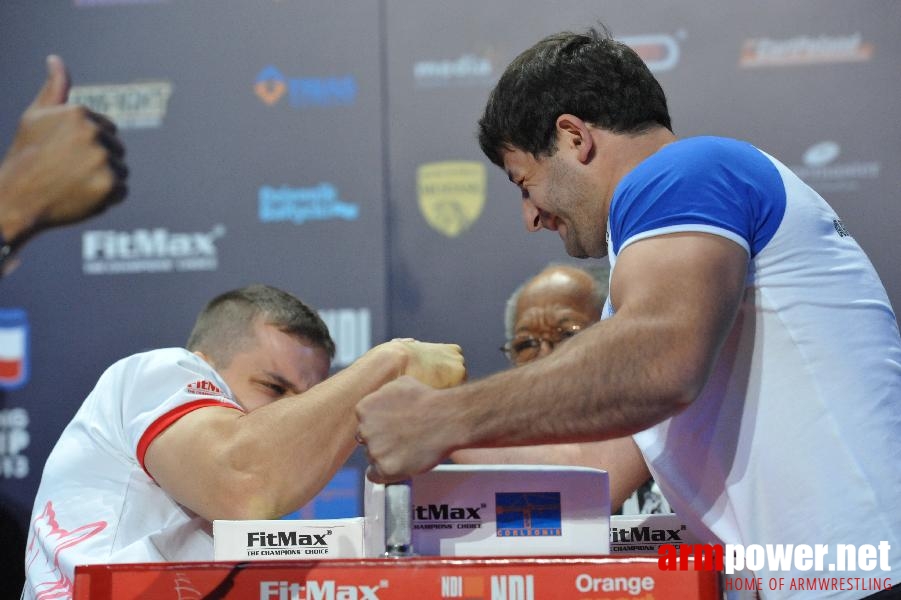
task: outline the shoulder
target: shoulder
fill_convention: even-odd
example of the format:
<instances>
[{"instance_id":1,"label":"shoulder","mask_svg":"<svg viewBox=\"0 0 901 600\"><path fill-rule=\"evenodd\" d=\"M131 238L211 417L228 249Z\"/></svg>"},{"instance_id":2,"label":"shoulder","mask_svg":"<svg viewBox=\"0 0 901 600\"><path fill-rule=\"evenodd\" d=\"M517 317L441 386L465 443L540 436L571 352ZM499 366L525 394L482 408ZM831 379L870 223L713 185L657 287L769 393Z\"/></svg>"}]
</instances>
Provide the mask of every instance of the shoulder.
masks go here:
<instances>
[{"instance_id":1,"label":"shoulder","mask_svg":"<svg viewBox=\"0 0 901 600\"><path fill-rule=\"evenodd\" d=\"M747 142L720 137L697 137L677 141L665 146L643 161L620 182L612 199L609 218L612 253L617 254L623 245L647 236L686 231L700 231L723 235L741 245L753 255L769 238L781 219L785 204L785 188L778 170L768 156Z\"/></svg>"},{"instance_id":2,"label":"shoulder","mask_svg":"<svg viewBox=\"0 0 901 600\"><path fill-rule=\"evenodd\" d=\"M678 140L665 146L642 162L624 178L625 182L650 178L658 180L663 176L675 179L688 178L692 180L722 177L724 173L733 173L751 169L774 169L771 163L763 153L750 143L729 138L709 136L702 136Z\"/></svg>"},{"instance_id":3,"label":"shoulder","mask_svg":"<svg viewBox=\"0 0 901 600\"><path fill-rule=\"evenodd\" d=\"M196 380L208 380L220 387L224 386L220 376L211 365L195 354L183 348L174 347L151 350L134 354L119 360L108 368L100 380L118 380L131 385L146 385L156 382L162 385L170 383Z\"/></svg>"},{"instance_id":4,"label":"shoulder","mask_svg":"<svg viewBox=\"0 0 901 600\"><path fill-rule=\"evenodd\" d=\"M199 369L206 368L212 370L210 366L198 356L183 348L172 347L150 350L136 353L118 360L105 370L105 374L120 373L132 373L143 370L159 368L168 365L176 365L180 364L191 365Z\"/></svg>"},{"instance_id":5,"label":"shoulder","mask_svg":"<svg viewBox=\"0 0 901 600\"><path fill-rule=\"evenodd\" d=\"M711 200L719 201L745 194L746 183L759 181L761 172L768 170L778 178L776 171L765 155L748 143L726 138L710 137L696 137L676 141L663 147L640 163L621 180L616 189L611 204L611 220L615 222L624 219L649 217L660 212L677 214L692 213L702 207L711 206Z\"/></svg>"},{"instance_id":6,"label":"shoulder","mask_svg":"<svg viewBox=\"0 0 901 600\"><path fill-rule=\"evenodd\" d=\"M121 359L111 365L110 369L132 369L163 364L177 364L182 363L195 365L200 368L204 367L211 369L212 367L197 355L184 348L176 347L154 349L136 353Z\"/></svg>"}]
</instances>

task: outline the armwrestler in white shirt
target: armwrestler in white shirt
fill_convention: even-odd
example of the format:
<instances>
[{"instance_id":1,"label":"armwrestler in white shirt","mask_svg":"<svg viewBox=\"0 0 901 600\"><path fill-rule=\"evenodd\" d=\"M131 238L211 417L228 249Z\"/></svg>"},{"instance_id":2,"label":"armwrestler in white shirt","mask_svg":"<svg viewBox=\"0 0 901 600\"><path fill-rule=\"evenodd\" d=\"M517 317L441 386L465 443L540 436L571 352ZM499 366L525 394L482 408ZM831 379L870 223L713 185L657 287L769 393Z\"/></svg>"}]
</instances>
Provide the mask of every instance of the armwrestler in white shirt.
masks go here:
<instances>
[{"instance_id":1,"label":"armwrestler in white shirt","mask_svg":"<svg viewBox=\"0 0 901 600\"><path fill-rule=\"evenodd\" d=\"M411 375L423 383L439 387L455 385L466 375L459 346L396 339L373 348L349 367L327 379L334 345L324 324L315 312L291 295L271 287L258 285L231 291L214 299L200 314L186 348L168 348L133 355L110 366L67 427L47 460L35 503L26 554L26 583L24 597L70 597L75 564L212 560L212 519L275 519L304 505L326 484L354 450L357 424L352 408L363 396L401 375Z\"/></svg>"}]
</instances>

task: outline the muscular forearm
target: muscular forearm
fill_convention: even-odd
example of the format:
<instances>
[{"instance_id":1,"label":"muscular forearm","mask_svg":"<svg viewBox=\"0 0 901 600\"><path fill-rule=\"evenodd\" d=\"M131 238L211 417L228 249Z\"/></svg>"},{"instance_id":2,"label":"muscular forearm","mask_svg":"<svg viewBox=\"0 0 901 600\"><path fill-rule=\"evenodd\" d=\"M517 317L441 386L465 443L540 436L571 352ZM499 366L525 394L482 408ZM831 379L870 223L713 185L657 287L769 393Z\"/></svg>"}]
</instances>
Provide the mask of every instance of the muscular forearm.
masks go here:
<instances>
[{"instance_id":1,"label":"muscular forearm","mask_svg":"<svg viewBox=\"0 0 901 600\"><path fill-rule=\"evenodd\" d=\"M297 396L286 397L243 414L230 408L210 407L188 413L163 432L150 444L145 457L146 469L174 499L208 519L258 519L278 517L305 504L321 489L352 452L358 424L354 408L361 399L396 379L409 379L427 387L456 385L464 378L465 370L459 345L425 343L414 340L392 340L369 351L348 368Z\"/></svg>"},{"instance_id":2,"label":"muscular forearm","mask_svg":"<svg viewBox=\"0 0 901 600\"><path fill-rule=\"evenodd\" d=\"M611 298L619 308L613 317L592 326L547 356L530 364L528 368L503 372L473 384L435 394L432 400L435 410L452 412L449 422L460 426L449 434L459 440L450 449L460 448L611 439L641 431L681 411L696 398L705 384L720 349L734 323L744 290L747 256L743 247L717 236L675 234L641 241L627 248L618 259L617 269L622 271L611 281ZM685 264L695 265L692 269L679 270Z\"/></svg>"},{"instance_id":3,"label":"muscular forearm","mask_svg":"<svg viewBox=\"0 0 901 600\"><path fill-rule=\"evenodd\" d=\"M251 476L236 478L249 493L246 518L274 518L301 507L315 496L349 457L356 445L354 439L357 423L352 409L361 398L403 372L403 354L387 347L366 355L349 367L301 395L284 399L254 411L240 418L229 453L235 472Z\"/></svg>"},{"instance_id":4,"label":"muscular forearm","mask_svg":"<svg viewBox=\"0 0 901 600\"><path fill-rule=\"evenodd\" d=\"M405 359L401 349L386 344L371 350L348 368L297 396L286 397L245 414L229 408L210 407L188 413L159 435L147 449L145 467L167 493L180 503L207 519L258 519L277 518L302 506L312 499L353 451L356 422L353 407L360 398L403 372Z\"/></svg>"},{"instance_id":5,"label":"muscular forearm","mask_svg":"<svg viewBox=\"0 0 901 600\"><path fill-rule=\"evenodd\" d=\"M615 318L593 326L549 356L533 363L528 368L508 371L457 389L446 390L436 394L435 404L465 415L458 432L461 447L537 444L564 440L573 442L614 438L640 431L678 412L696 392L695 378L681 378L677 372L704 370L681 365L685 357L676 356L678 332L671 334L672 339L662 339L660 326L651 326L641 334L642 324L627 323L624 327ZM617 343L629 339L629 345ZM636 343L644 337L646 343Z\"/></svg>"}]
</instances>

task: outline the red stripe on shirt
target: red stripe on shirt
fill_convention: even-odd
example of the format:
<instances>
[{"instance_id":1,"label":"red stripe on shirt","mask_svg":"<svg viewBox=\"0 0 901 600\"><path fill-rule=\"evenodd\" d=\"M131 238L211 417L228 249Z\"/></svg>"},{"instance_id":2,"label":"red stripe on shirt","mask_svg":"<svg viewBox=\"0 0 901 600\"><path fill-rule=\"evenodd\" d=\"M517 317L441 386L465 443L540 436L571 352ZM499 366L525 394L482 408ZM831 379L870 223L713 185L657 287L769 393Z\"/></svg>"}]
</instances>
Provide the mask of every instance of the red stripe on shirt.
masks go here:
<instances>
[{"instance_id":1,"label":"red stripe on shirt","mask_svg":"<svg viewBox=\"0 0 901 600\"><path fill-rule=\"evenodd\" d=\"M166 429L183 416L197 409L212 406L231 408L244 411L240 407L225 403L221 401L207 398L194 401L181 405L162 415L149 426L141 437L137 449L137 457L138 461L145 473L153 479L144 465L144 460L146 452L152 442Z\"/></svg>"}]
</instances>

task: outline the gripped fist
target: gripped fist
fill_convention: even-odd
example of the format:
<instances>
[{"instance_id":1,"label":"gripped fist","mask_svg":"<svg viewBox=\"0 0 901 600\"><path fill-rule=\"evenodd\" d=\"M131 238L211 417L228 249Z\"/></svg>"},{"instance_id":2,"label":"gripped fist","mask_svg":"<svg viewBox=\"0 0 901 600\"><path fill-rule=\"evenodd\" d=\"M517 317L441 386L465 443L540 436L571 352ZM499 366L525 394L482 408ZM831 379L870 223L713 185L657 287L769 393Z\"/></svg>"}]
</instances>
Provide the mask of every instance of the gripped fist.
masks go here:
<instances>
[{"instance_id":1,"label":"gripped fist","mask_svg":"<svg viewBox=\"0 0 901 600\"><path fill-rule=\"evenodd\" d=\"M105 117L80 106L67 105L69 81L65 66L59 57L51 56L47 60L47 79L34 100L22 115L16 135L0 168L0 206L4 236L19 243L40 230L83 220L102 211L111 204L122 200L128 191L125 182L128 171L123 161L124 148L116 133L116 126Z\"/></svg>"},{"instance_id":2,"label":"gripped fist","mask_svg":"<svg viewBox=\"0 0 901 600\"><path fill-rule=\"evenodd\" d=\"M397 345L401 348L405 356L404 366L402 374L410 376L425 384L435 388L444 388L456 386L463 382L466 377L465 361L460 346L455 344L431 343L418 341L411 339L396 339L388 343Z\"/></svg>"},{"instance_id":3,"label":"gripped fist","mask_svg":"<svg viewBox=\"0 0 901 600\"><path fill-rule=\"evenodd\" d=\"M364 444L370 466L367 471L367 477L377 483L390 483L429 470L441 462L453 449L454 435L445 424L440 408L443 403L435 401L434 397L445 393L408 376L403 376L383 386L378 390L364 397L356 406L358 424L358 440Z\"/></svg>"}]
</instances>

